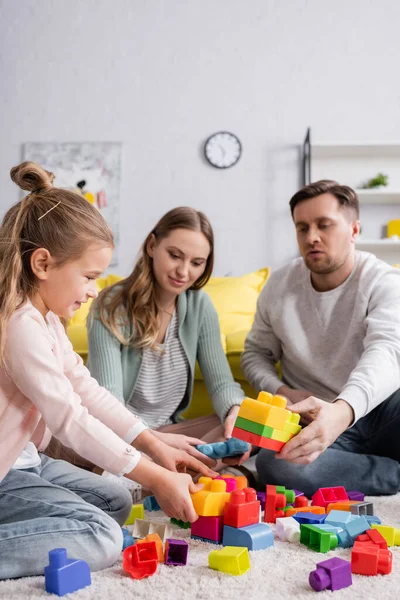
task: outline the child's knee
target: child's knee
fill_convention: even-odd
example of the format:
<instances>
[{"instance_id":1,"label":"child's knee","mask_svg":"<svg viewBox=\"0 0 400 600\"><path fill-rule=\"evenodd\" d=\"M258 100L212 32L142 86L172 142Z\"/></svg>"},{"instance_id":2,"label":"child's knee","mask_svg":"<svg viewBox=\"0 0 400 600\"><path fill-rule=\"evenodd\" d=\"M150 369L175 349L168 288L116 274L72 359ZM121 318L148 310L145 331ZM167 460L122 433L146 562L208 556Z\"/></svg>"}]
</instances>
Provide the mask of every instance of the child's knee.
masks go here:
<instances>
[{"instance_id":1,"label":"child's knee","mask_svg":"<svg viewBox=\"0 0 400 600\"><path fill-rule=\"evenodd\" d=\"M96 551L90 558L89 564L92 571L98 571L110 567L118 561L121 555L123 544L123 536L122 529L116 521L108 515L104 515L104 519L101 526L96 533Z\"/></svg>"}]
</instances>

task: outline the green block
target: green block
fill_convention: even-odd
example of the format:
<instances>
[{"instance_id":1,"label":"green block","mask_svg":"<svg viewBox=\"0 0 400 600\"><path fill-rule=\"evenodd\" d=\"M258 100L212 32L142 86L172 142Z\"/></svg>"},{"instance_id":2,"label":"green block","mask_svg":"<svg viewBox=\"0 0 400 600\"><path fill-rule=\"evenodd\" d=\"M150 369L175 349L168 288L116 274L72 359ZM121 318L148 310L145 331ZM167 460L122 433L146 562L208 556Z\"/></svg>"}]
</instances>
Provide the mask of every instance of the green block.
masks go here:
<instances>
[{"instance_id":1,"label":"green block","mask_svg":"<svg viewBox=\"0 0 400 600\"><path fill-rule=\"evenodd\" d=\"M295 494L293 490L288 490L283 486L276 486L276 491L281 494L285 494L287 504L293 504L295 501Z\"/></svg>"},{"instance_id":2,"label":"green block","mask_svg":"<svg viewBox=\"0 0 400 600\"><path fill-rule=\"evenodd\" d=\"M273 428L261 424L241 417L237 417L235 424L235 426L246 431L248 431L264 437L270 438L273 432Z\"/></svg>"},{"instance_id":3,"label":"green block","mask_svg":"<svg viewBox=\"0 0 400 600\"><path fill-rule=\"evenodd\" d=\"M338 544L338 540L337 535L333 532L322 530L315 526L306 524L301 524L300 529L300 542L315 551L325 553L336 548Z\"/></svg>"},{"instance_id":4,"label":"green block","mask_svg":"<svg viewBox=\"0 0 400 600\"><path fill-rule=\"evenodd\" d=\"M170 519L171 524L173 524L180 528L187 529L191 527L191 523L189 522L184 522L184 521L173 518Z\"/></svg>"}]
</instances>

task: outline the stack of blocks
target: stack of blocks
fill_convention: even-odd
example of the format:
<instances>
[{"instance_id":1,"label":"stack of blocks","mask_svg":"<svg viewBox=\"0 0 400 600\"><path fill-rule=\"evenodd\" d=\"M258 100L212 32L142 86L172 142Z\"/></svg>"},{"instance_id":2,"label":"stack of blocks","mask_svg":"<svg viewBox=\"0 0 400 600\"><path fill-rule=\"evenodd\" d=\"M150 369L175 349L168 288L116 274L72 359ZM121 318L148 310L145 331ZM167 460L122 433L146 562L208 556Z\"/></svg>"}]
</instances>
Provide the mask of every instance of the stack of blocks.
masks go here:
<instances>
[{"instance_id":1,"label":"stack of blocks","mask_svg":"<svg viewBox=\"0 0 400 600\"><path fill-rule=\"evenodd\" d=\"M232 433L235 437L251 444L279 452L282 448L291 438L299 433L301 429L299 422L301 416L286 409L287 401L283 396L275 395L276 396L262 390L259 394L257 399L245 398L242 403Z\"/></svg>"}]
</instances>

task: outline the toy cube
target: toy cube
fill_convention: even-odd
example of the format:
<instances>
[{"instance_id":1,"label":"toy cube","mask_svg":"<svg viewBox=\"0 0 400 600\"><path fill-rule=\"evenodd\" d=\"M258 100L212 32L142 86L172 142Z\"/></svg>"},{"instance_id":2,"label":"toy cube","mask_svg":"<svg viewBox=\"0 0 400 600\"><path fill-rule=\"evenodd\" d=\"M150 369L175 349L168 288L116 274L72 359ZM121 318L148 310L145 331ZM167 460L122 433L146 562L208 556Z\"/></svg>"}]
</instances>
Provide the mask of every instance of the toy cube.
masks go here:
<instances>
[{"instance_id":1,"label":"toy cube","mask_svg":"<svg viewBox=\"0 0 400 600\"><path fill-rule=\"evenodd\" d=\"M301 524L311 524L309 525L324 524L327 514L316 514L308 512L297 512L294 516L289 518L293 518Z\"/></svg>"},{"instance_id":2,"label":"toy cube","mask_svg":"<svg viewBox=\"0 0 400 600\"><path fill-rule=\"evenodd\" d=\"M325 561L321 562L316 565L316 570L312 571L309 576L309 582L311 587L316 591L321 591L327 589L335 591L352 585L351 563L338 557L334 557Z\"/></svg>"},{"instance_id":3,"label":"toy cube","mask_svg":"<svg viewBox=\"0 0 400 600\"><path fill-rule=\"evenodd\" d=\"M165 564L170 565L179 565L183 566L187 564L188 550L188 544L185 540L167 539L165 546Z\"/></svg>"},{"instance_id":4,"label":"toy cube","mask_svg":"<svg viewBox=\"0 0 400 600\"><path fill-rule=\"evenodd\" d=\"M171 524L183 529L190 529L191 527L191 523L182 521L183 520L176 519L172 517L170 520L170 522Z\"/></svg>"},{"instance_id":5,"label":"toy cube","mask_svg":"<svg viewBox=\"0 0 400 600\"><path fill-rule=\"evenodd\" d=\"M236 477L230 477L226 476L224 477L220 476L215 478L217 480L221 480L225 481L226 485L226 492L230 493L235 490L236 490L237 486L237 482L235 478Z\"/></svg>"},{"instance_id":6,"label":"toy cube","mask_svg":"<svg viewBox=\"0 0 400 600\"><path fill-rule=\"evenodd\" d=\"M286 505L286 498L285 494L281 493L282 494L277 493L276 486L272 485L266 485L266 498L264 518L265 522L271 522L275 524L276 518L280 518L285 516L284 508Z\"/></svg>"},{"instance_id":7,"label":"toy cube","mask_svg":"<svg viewBox=\"0 0 400 600\"><path fill-rule=\"evenodd\" d=\"M400 530L393 527L379 524L372 524L370 528L378 530L385 539L389 546L400 545Z\"/></svg>"},{"instance_id":8,"label":"toy cube","mask_svg":"<svg viewBox=\"0 0 400 600\"><path fill-rule=\"evenodd\" d=\"M133 579L142 579L151 576L156 572L158 563L158 557L156 543L152 541L150 542L145 542L131 546L130 546L123 551L123 568Z\"/></svg>"},{"instance_id":9,"label":"toy cube","mask_svg":"<svg viewBox=\"0 0 400 600\"><path fill-rule=\"evenodd\" d=\"M265 549L274 545L274 536L270 527L264 523L257 523L257 524L236 528L224 525L223 532L223 546L230 546L247 547L249 551Z\"/></svg>"},{"instance_id":10,"label":"toy cube","mask_svg":"<svg viewBox=\"0 0 400 600\"><path fill-rule=\"evenodd\" d=\"M208 559L210 568L237 576L246 573L250 568L250 560L247 548L231 547L227 546L221 550L215 550L210 552Z\"/></svg>"},{"instance_id":11,"label":"toy cube","mask_svg":"<svg viewBox=\"0 0 400 600\"><path fill-rule=\"evenodd\" d=\"M123 544L122 549L124 549L134 544L135 542L134 538L133 537L130 533L128 529L124 528L120 528L122 529L123 539Z\"/></svg>"},{"instance_id":12,"label":"toy cube","mask_svg":"<svg viewBox=\"0 0 400 600\"><path fill-rule=\"evenodd\" d=\"M359 491L353 490L355 491L348 491L347 493L349 500L360 502L363 502L365 497L363 493Z\"/></svg>"},{"instance_id":13,"label":"toy cube","mask_svg":"<svg viewBox=\"0 0 400 600\"><path fill-rule=\"evenodd\" d=\"M164 558L163 543L160 537L157 533L148 534L145 538L141 539L136 542L138 544L144 543L153 542L156 544L156 548L158 560L158 562L164 562Z\"/></svg>"},{"instance_id":14,"label":"toy cube","mask_svg":"<svg viewBox=\"0 0 400 600\"><path fill-rule=\"evenodd\" d=\"M257 499L260 503L261 510L263 511L265 510L266 494L265 492L261 492L257 491L256 494Z\"/></svg>"},{"instance_id":15,"label":"toy cube","mask_svg":"<svg viewBox=\"0 0 400 600\"><path fill-rule=\"evenodd\" d=\"M379 574L383 575L391 573L392 568L392 552L386 548L381 548L377 545L356 541L353 547L351 557L351 565L352 573L357 574L374 576Z\"/></svg>"},{"instance_id":16,"label":"toy cube","mask_svg":"<svg viewBox=\"0 0 400 600\"><path fill-rule=\"evenodd\" d=\"M334 487L320 488L313 494L311 504L314 505L326 507L331 503L343 501L348 501L348 496L345 488L341 486Z\"/></svg>"},{"instance_id":17,"label":"toy cube","mask_svg":"<svg viewBox=\"0 0 400 600\"><path fill-rule=\"evenodd\" d=\"M45 567L44 571L45 583L45 588L48 593L52 593L61 596L76 591L85 587L91 585L91 575L89 566L84 560L68 559L66 548L57 548L49 551L49 565Z\"/></svg>"},{"instance_id":18,"label":"toy cube","mask_svg":"<svg viewBox=\"0 0 400 600\"><path fill-rule=\"evenodd\" d=\"M132 507L131 512L127 520L126 519L125 525L129 525L134 524L134 523L137 518L142 519L144 519L144 505L142 504L134 504Z\"/></svg>"},{"instance_id":19,"label":"toy cube","mask_svg":"<svg viewBox=\"0 0 400 600\"><path fill-rule=\"evenodd\" d=\"M205 516L199 516L197 520L191 524L191 537L194 539L199 539L216 543L222 543L223 527L223 516L213 516L209 517Z\"/></svg>"},{"instance_id":20,"label":"toy cube","mask_svg":"<svg viewBox=\"0 0 400 600\"><path fill-rule=\"evenodd\" d=\"M224 511L224 524L233 527L239 528L244 526L258 523L260 519L260 504L256 497L256 492L251 487L243 490L236 490L231 493L230 500L225 504Z\"/></svg>"},{"instance_id":21,"label":"toy cube","mask_svg":"<svg viewBox=\"0 0 400 600\"><path fill-rule=\"evenodd\" d=\"M229 501L230 494L226 492L226 484L224 480L213 479L206 477L201 477L198 482L204 485L202 490L191 494L194 509L199 516L223 516L225 504Z\"/></svg>"},{"instance_id":22,"label":"toy cube","mask_svg":"<svg viewBox=\"0 0 400 600\"><path fill-rule=\"evenodd\" d=\"M300 523L292 517L286 517L282 518L276 518L276 527L275 532L277 536L283 541L291 542L291 543L300 541Z\"/></svg>"},{"instance_id":23,"label":"toy cube","mask_svg":"<svg viewBox=\"0 0 400 600\"><path fill-rule=\"evenodd\" d=\"M337 535L333 532L324 530L312 525L300 525L300 542L315 551L324 553L336 548L338 544L338 540Z\"/></svg>"},{"instance_id":24,"label":"toy cube","mask_svg":"<svg viewBox=\"0 0 400 600\"><path fill-rule=\"evenodd\" d=\"M159 505L155 496L149 496L145 497L143 502L144 508L145 510L152 511L160 511L161 509Z\"/></svg>"}]
</instances>

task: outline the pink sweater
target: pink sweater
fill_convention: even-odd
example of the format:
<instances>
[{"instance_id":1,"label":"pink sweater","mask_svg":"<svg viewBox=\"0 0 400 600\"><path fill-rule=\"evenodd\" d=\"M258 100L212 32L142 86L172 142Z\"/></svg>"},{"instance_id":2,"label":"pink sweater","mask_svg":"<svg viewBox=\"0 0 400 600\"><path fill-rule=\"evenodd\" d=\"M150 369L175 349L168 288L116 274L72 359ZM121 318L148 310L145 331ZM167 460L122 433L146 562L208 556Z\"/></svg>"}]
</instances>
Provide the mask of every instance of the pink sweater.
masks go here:
<instances>
[{"instance_id":1,"label":"pink sweater","mask_svg":"<svg viewBox=\"0 0 400 600\"><path fill-rule=\"evenodd\" d=\"M4 478L28 442L32 441L40 451L45 449L50 440L52 434L64 444L95 464L112 473L120 475L131 471L138 463L140 455L130 444L147 426L130 412L109 392L93 379L80 358L74 351L58 318L50 311L44 319L40 312L28 301L14 313L8 324L4 367L0 369L0 481Z\"/></svg>"}]
</instances>

